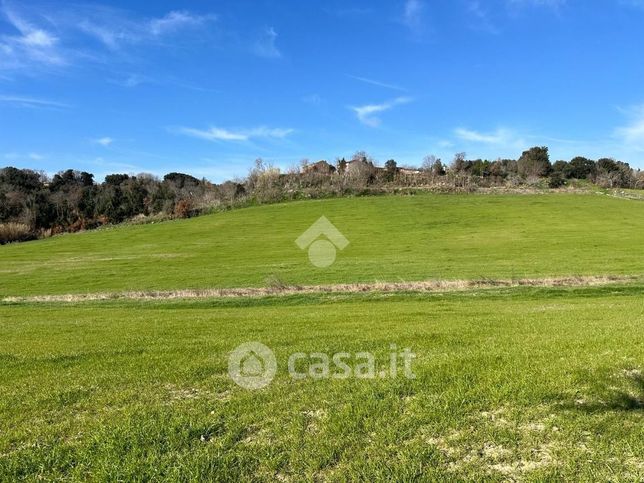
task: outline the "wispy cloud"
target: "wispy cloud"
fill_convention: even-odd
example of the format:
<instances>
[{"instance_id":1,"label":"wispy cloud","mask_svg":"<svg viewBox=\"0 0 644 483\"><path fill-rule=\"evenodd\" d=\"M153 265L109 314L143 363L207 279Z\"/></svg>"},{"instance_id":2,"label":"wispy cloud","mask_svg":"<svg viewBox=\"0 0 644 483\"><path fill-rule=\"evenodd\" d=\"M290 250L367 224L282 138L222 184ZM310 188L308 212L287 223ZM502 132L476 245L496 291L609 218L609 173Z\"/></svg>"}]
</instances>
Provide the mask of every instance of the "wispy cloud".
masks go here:
<instances>
[{"instance_id":1,"label":"wispy cloud","mask_svg":"<svg viewBox=\"0 0 644 483\"><path fill-rule=\"evenodd\" d=\"M4 159L13 161L20 160L24 160L37 161L44 160L45 156L35 152L31 152L25 154L13 152L3 154Z\"/></svg>"},{"instance_id":2,"label":"wispy cloud","mask_svg":"<svg viewBox=\"0 0 644 483\"><path fill-rule=\"evenodd\" d=\"M398 98L379 104L371 104L360 106L350 106L350 109L354 111L359 121L364 124L371 127L378 127L381 123L381 119L376 115L389 110L396 106L408 103L412 101L412 99L408 97L398 97Z\"/></svg>"},{"instance_id":3,"label":"wispy cloud","mask_svg":"<svg viewBox=\"0 0 644 483\"><path fill-rule=\"evenodd\" d=\"M490 18L488 11L482 6L480 0L473 0L468 2L467 6L467 10L473 20L471 24L471 29L492 34L498 34L499 32L498 28L493 23Z\"/></svg>"},{"instance_id":4,"label":"wispy cloud","mask_svg":"<svg viewBox=\"0 0 644 483\"><path fill-rule=\"evenodd\" d=\"M218 18L214 15L195 15L187 11L172 11L160 18L155 18L149 21L147 29L152 36L159 36L175 32L183 28L199 26L208 21L212 21Z\"/></svg>"},{"instance_id":5,"label":"wispy cloud","mask_svg":"<svg viewBox=\"0 0 644 483\"><path fill-rule=\"evenodd\" d=\"M94 139L93 142L102 146L106 147L112 144L115 141L110 137L100 137L102 138Z\"/></svg>"},{"instance_id":6,"label":"wispy cloud","mask_svg":"<svg viewBox=\"0 0 644 483\"><path fill-rule=\"evenodd\" d=\"M19 32L20 36L14 37L16 41L24 45L44 47L54 45L57 41L56 37L44 30L36 27L35 26L12 9L8 7L6 3L2 3L4 18Z\"/></svg>"},{"instance_id":7,"label":"wispy cloud","mask_svg":"<svg viewBox=\"0 0 644 483\"><path fill-rule=\"evenodd\" d=\"M278 35L273 27L266 27L253 45L253 51L256 55L267 58L280 58L282 55L281 51L277 48L276 42Z\"/></svg>"},{"instance_id":8,"label":"wispy cloud","mask_svg":"<svg viewBox=\"0 0 644 483\"><path fill-rule=\"evenodd\" d=\"M116 170L123 171L127 171L131 173L139 172L143 171L141 167L133 164L125 163L118 161L107 160L102 157L97 157L89 162L91 165L108 170L108 171L103 174L107 174L111 171Z\"/></svg>"},{"instance_id":9,"label":"wispy cloud","mask_svg":"<svg viewBox=\"0 0 644 483\"><path fill-rule=\"evenodd\" d=\"M533 7L546 7L558 11L567 4L567 0L506 0L508 6L516 8Z\"/></svg>"},{"instance_id":10,"label":"wispy cloud","mask_svg":"<svg viewBox=\"0 0 644 483\"><path fill-rule=\"evenodd\" d=\"M508 129L500 128L493 132L489 132L487 133L464 128L458 128L454 130L454 135L460 140L468 143L493 145L501 147L512 148L522 148L525 146L526 142L524 138L516 133Z\"/></svg>"},{"instance_id":11,"label":"wispy cloud","mask_svg":"<svg viewBox=\"0 0 644 483\"><path fill-rule=\"evenodd\" d=\"M0 17L4 17L14 30L16 34L0 35L0 69L16 69L30 64L56 66L65 65L67 61L59 46L59 38L49 30L40 27L25 18L5 3L0 3Z\"/></svg>"},{"instance_id":12,"label":"wispy cloud","mask_svg":"<svg viewBox=\"0 0 644 483\"><path fill-rule=\"evenodd\" d=\"M267 138L281 139L286 137L295 131L289 128L270 128L262 126L251 129L246 129L232 130L214 127L204 130L195 128L181 127L177 129L179 133L194 137L211 141L248 141L255 138Z\"/></svg>"},{"instance_id":13,"label":"wispy cloud","mask_svg":"<svg viewBox=\"0 0 644 483\"><path fill-rule=\"evenodd\" d=\"M302 97L302 101L308 104L314 105L317 106L321 105L324 101L324 99L318 94L312 94Z\"/></svg>"},{"instance_id":14,"label":"wispy cloud","mask_svg":"<svg viewBox=\"0 0 644 483\"><path fill-rule=\"evenodd\" d=\"M112 83L123 87L133 88L146 83L151 82L151 80L149 77L137 74L131 74L121 79L111 80Z\"/></svg>"},{"instance_id":15,"label":"wispy cloud","mask_svg":"<svg viewBox=\"0 0 644 483\"><path fill-rule=\"evenodd\" d=\"M71 107L67 104L46 99L37 98L25 96L9 95L0 95L0 103L10 104L17 107L40 108L66 108Z\"/></svg>"},{"instance_id":16,"label":"wispy cloud","mask_svg":"<svg viewBox=\"0 0 644 483\"><path fill-rule=\"evenodd\" d=\"M0 19L4 18L16 33L0 35L0 70L13 70L31 73L38 69L72 65L77 61L89 59L96 60L102 58L101 46L112 51L110 60L114 61L113 53L123 47L140 44L155 45L163 45L169 36L196 29L216 20L216 16L211 14L199 15L183 10L174 10L160 17L140 18L126 11L107 6L80 4L72 8L44 9L36 5L15 4L4 1L0 3ZM94 44L91 39L98 41L99 45Z\"/></svg>"},{"instance_id":17,"label":"wispy cloud","mask_svg":"<svg viewBox=\"0 0 644 483\"><path fill-rule=\"evenodd\" d=\"M334 8L336 9L330 8L325 9L325 12L332 15L340 17L359 17L369 15L374 13L374 10L371 8L355 7L347 6L349 7Z\"/></svg>"},{"instance_id":18,"label":"wispy cloud","mask_svg":"<svg viewBox=\"0 0 644 483\"><path fill-rule=\"evenodd\" d=\"M618 139L625 147L638 151L644 151L644 104L642 105L636 106L626 111L626 112L630 119L629 123L623 126L617 128L614 132L614 137Z\"/></svg>"},{"instance_id":19,"label":"wispy cloud","mask_svg":"<svg viewBox=\"0 0 644 483\"><path fill-rule=\"evenodd\" d=\"M507 131L500 129L493 133L483 133L473 130L462 128L457 128L454 132L457 137L462 140L471 142L495 144L502 142L507 136Z\"/></svg>"},{"instance_id":20,"label":"wispy cloud","mask_svg":"<svg viewBox=\"0 0 644 483\"><path fill-rule=\"evenodd\" d=\"M136 19L119 10L102 7L98 9L89 9L81 13L80 17L76 20L78 28L84 33L97 39L108 48L112 50L118 49L125 45L145 43L157 43L162 41L164 37L181 31L200 27L211 21L215 21L217 17L211 14L205 15L198 15L185 11L171 11L162 17L147 19ZM70 18L74 18L73 14Z\"/></svg>"},{"instance_id":21,"label":"wispy cloud","mask_svg":"<svg viewBox=\"0 0 644 483\"><path fill-rule=\"evenodd\" d=\"M161 75L161 76L155 78L148 76L134 73L126 75L120 74L116 75L115 78L109 80L110 83L126 88L135 88L144 85L154 85L175 87L188 90L203 92L220 93L220 90L202 86L183 81L170 76Z\"/></svg>"},{"instance_id":22,"label":"wispy cloud","mask_svg":"<svg viewBox=\"0 0 644 483\"><path fill-rule=\"evenodd\" d=\"M421 0L406 0L403 7L402 22L414 35L419 35L423 32L424 26L426 4Z\"/></svg>"},{"instance_id":23,"label":"wispy cloud","mask_svg":"<svg viewBox=\"0 0 644 483\"><path fill-rule=\"evenodd\" d=\"M395 85L364 77L347 74L347 77L369 84L380 87L388 89L402 92L406 92L406 89Z\"/></svg>"},{"instance_id":24,"label":"wispy cloud","mask_svg":"<svg viewBox=\"0 0 644 483\"><path fill-rule=\"evenodd\" d=\"M644 8L644 0L619 0L619 4L621 5L634 7L639 8Z\"/></svg>"}]
</instances>

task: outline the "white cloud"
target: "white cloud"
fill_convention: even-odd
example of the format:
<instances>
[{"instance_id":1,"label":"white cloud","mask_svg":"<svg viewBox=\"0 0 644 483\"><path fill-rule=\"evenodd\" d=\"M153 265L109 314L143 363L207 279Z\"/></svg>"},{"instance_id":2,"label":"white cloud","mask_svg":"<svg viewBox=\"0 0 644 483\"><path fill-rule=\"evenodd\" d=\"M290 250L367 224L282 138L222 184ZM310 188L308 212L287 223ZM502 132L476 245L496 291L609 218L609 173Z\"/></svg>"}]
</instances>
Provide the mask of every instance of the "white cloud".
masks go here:
<instances>
[{"instance_id":1,"label":"white cloud","mask_svg":"<svg viewBox=\"0 0 644 483\"><path fill-rule=\"evenodd\" d=\"M0 95L0 103L5 103L19 107L42 108L68 108L69 105L60 102L44 99L24 96L8 95Z\"/></svg>"},{"instance_id":2,"label":"white cloud","mask_svg":"<svg viewBox=\"0 0 644 483\"><path fill-rule=\"evenodd\" d=\"M208 22L216 20L216 15L197 15L184 10L171 11L161 17L147 18L136 17L126 11L106 6L83 4L76 5L72 8L46 9L25 3L15 5L0 1L0 20L3 16L16 32L12 34L0 34L0 71L14 70L27 72L31 74L37 69L66 66L81 60L98 59L103 55L96 45L87 40L95 39L103 46L115 52L123 46L140 44L161 45L168 36L204 26Z\"/></svg>"},{"instance_id":3,"label":"white cloud","mask_svg":"<svg viewBox=\"0 0 644 483\"><path fill-rule=\"evenodd\" d=\"M359 121L368 126L373 127L378 127L381 123L381 119L376 114L387 111L398 105L409 103L413 100L408 97L398 97L398 98L379 104L371 104L360 106L353 106L349 108L354 111Z\"/></svg>"},{"instance_id":4,"label":"white cloud","mask_svg":"<svg viewBox=\"0 0 644 483\"><path fill-rule=\"evenodd\" d=\"M294 132L294 130L290 128L275 128L259 127L246 132L249 138L254 137L280 138L284 138Z\"/></svg>"},{"instance_id":5,"label":"white cloud","mask_svg":"<svg viewBox=\"0 0 644 483\"><path fill-rule=\"evenodd\" d=\"M44 160L45 156L35 152L26 153L26 154L14 152L10 152L8 153L4 153L3 156L4 159L13 161L20 160L26 160L37 161Z\"/></svg>"},{"instance_id":6,"label":"white cloud","mask_svg":"<svg viewBox=\"0 0 644 483\"><path fill-rule=\"evenodd\" d=\"M244 141L248 139L248 135L246 134L238 133L219 128L213 127L207 130L203 130L192 128L184 128L179 129L181 133L208 140L235 141Z\"/></svg>"},{"instance_id":7,"label":"white cloud","mask_svg":"<svg viewBox=\"0 0 644 483\"><path fill-rule=\"evenodd\" d=\"M94 140L95 143L100 145L106 147L112 144L114 141L112 138L108 137L102 137Z\"/></svg>"},{"instance_id":8,"label":"white cloud","mask_svg":"<svg viewBox=\"0 0 644 483\"><path fill-rule=\"evenodd\" d=\"M52 34L42 29L38 28L9 8L5 7L3 11L5 17L14 28L19 31L20 35L12 37L15 41L27 46L42 47L48 47L52 46L58 42L58 39Z\"/></svg>"},{"instance_id":9,"label":"white cloud","mask_svg":"<svg viewBox=\"0 0 644 483\"><path fill-rule=\"evenodd\" d=\"M51 32L35 25L4 4L0 2L0 15L4 16L8 22L15 30L17 34L9 35L0 35L0 69L13 69L31 65L40 65L59 66L68 63L59 46L59 38Z\"/></svg>"},{"instance_id":10,"label":"white cloud","mask_svg":"<svg viewBox=\"0 0 644 483\"><path fill-rule=\"evenodd\" d=\"M162 17L146 20L133 18L116 9L104 9L87 10L81 18L77 20L77 27L86 34L94 37L110 49L114 50L120 48L123 44L153 43L159 42L163 36L171 35L180 31L199 27L210 21L218 19L215 15L196 15L186 11L171 11Z\"/></svg>"},{"instance_id":11,"label":"white cloud","mask_svg":"<svg viewBox=\"0 0 644 483\"><path fill-rule=\"evenodd\" d=\"M644 151L644 105L637 106L627 111L631 119L629 123L623 126L616 128L613 135L627 148L637 151Z\"/></svg>"},{"instance_id":12,"label":"white cloud","mask_svg":"<svg viewBox=\"0 0 644 483\"><path fill-rule=\"evenodd\" d=\"M348 74L347 73L347 77L369 84L384 88L403 92L407 90L403 88L395 85L364 77L356 76Z\"/></svg>"},{"instance_id":13,"label":"white cloud","mask_svg":"<svg viewBox=\"0 0 644 483\"><path fill-rule=\"evenodd\" d=\"M58 39L50 34L43 30L33 30L33 31L26 33L19 41L25 45L35 47L51 47L57 43Z\"/></svg>"},{"instance_id":14,"label":"white cloud","mask_svg":"<svg viewBox=\"0 0 644 483\"><path fill-rule=\"evenodd\" d=\"M126 29L120 30L99 25L92 20L88 19L83 19L78 24L78 28L84 33L98 40L103 44L110 49L117 49L122 42L134 42L138 40L138 37Z\"/></svg>"},{"instance_id":15,"label":"white cloud","mask_svg":"<svg viewBox=\"0 0 644 483\"><path fill-rule=\"evenodd\" d=\"M422 0L406 0L403 9L402 22L415 34L419 34L423 27L425 5Z\"/></svg>"},{"instance_id":16,"label":"white cloud","mask_svg":"<svg viewBox=\"0 0 644 483\"><path fill-rule=\"evenodd\" d=\"M503 148L522 149L525 147L527 139L508 129L500 128L493 132L487 133L464 128L458 128L454 130L454 135L460 140L468 143L477 144L492 145Z\"/></svg>"},{"instance_id":17,"label":"white cloud","mask_svg":"<svg viewBox=\"0 0 644 483\"><path fill-rule=\"evenodd\" d=\"M157 36L171 33L183 28L198 26L210 20L216 20L216 16L212 15L202 16L192 14L186 11L172 11L161 18L152 19L148 24L148 30L152 35Z\"/></svg>"},{"instance_id":18,"label":"white cloud","mask_svg":"<svg viewBox=\"0 0 644 483\"><path fill-rule=\"evenodd\" d=\"M112 82L123 87L136 87L147 82L149 82L152 80L150 78L137 74L129 74L125 79L113 81Z\"/></svg>"},{"instance_id":19,"label":"white cloud","mask_svg":"<svg viewBox=\"0 0 644 483\"><path fill-rule=\"evenodd\" d=\"M250 129L231 130L214 127L204 130L193 128L182 127L178 129L179 133L211 141L247 141L253 138L266 138L283 139L295 131L293 129L277 128L270 128L263 126Z\"/></svg>"},{"instance_id":20,"label":"white cloud","mask_svg":"<svg viewBox=\"0 0 644 483\"><path fill-rule=\"evenodd\" d=\"M454 132L458 138L465 141L481 143L498 144L504 141L508 136L507 131L500 129L493 133L483 133L476 131L463 128L457 128Z\"/></svg>"},{"instance_id":21,"label":"white cloud","mask_svg":"<svg viewBox=\"0 0 644 483\"><path fill-rule=\"evenodd\" d=\"M267 58L280 58L282 54L276 45L276 42L278 35L273 27L267 27L262 33L259 38L255 43L253 47L253 51L256 55Z\"/></svg>"}]
</instances>

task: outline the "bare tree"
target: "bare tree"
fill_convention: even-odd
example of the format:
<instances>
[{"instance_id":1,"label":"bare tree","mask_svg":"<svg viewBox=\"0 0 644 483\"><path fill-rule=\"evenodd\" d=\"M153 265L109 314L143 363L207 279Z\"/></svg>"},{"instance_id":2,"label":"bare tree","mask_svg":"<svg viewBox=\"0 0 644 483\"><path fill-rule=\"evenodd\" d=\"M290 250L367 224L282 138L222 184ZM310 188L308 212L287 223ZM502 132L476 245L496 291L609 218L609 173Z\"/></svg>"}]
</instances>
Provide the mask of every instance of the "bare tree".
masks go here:
<instances>
[{"instance_id":1,"label":"bare tree","mask_svg":"<svg viewBox=\"0 0 644 483\"><path fill-rule=\"evenodd\" d=\"M430 173L435 162L438 158L435 155L431 154L424 157L423 160L421 167L421 170L425 171L426 173Z\"/></svg>"}]
</instances>

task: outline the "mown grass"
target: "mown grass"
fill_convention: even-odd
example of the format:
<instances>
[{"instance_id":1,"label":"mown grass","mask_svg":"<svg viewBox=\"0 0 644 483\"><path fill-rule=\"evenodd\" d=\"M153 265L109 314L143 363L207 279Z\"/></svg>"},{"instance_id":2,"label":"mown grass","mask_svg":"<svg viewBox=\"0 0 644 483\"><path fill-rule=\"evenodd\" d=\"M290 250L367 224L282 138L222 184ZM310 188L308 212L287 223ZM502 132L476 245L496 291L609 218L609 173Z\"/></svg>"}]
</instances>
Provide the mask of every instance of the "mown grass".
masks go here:
<instances>
[{"instance_id":1,"label":"mown grass","mask_svg":"<svg viewBox=\"0 0 644 483\"><path fill-rule=\"evenodd\" d=\"M284 480L411 479L640 481L644 478L643 371L644 367L644 286L636 285L587 288L521 288L432 295L308 295L244 299L147 302L120 301L73 304L7 304L0 306L0 433L0 479L145 480L151 479ZM284 367L291 352L371 351L385 361L392 343L418 354L413 366L417 379L291 380ZM227 356L237 343L260 340L276 352L279 368L274 382L264 389L252 392L238 387L227 377Z\"/></svg>"},{"instance_id":2,"label":"mown grass","mask_svg":"<svg viewBox=\"0 0 644 483\"><path fill-rule=\"evenodd\" d=\"M290 284L310 284L435 279L515 278L565 275L644 274L644 258L640 254L644 231L644 204L638 201L594 195L443 195L421 194L414 196L392 196L310 201L249 208L187 220L137 226L124 226L0 247L0 296L73 293L108 291L263 286L268 278ZM295 239L323 214L350 240L350 245L338 255L336 263L327 269L317 269L310 264L307 255L294 244Z\"/></svg>"}]
</instances>

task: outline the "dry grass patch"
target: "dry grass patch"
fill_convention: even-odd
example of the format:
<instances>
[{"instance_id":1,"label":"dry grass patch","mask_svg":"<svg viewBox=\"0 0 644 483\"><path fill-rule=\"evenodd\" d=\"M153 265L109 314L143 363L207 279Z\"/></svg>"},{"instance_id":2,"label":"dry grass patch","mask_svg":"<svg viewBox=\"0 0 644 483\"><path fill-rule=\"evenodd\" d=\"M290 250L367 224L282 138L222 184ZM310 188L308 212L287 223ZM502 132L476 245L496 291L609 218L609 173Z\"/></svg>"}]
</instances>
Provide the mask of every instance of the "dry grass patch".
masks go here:
<instances>
[{"instance_id":1,"label":"dry grass patch","mask_svg":"<svg viewBox=\"0 0 644 483\"><path fill-rule=\"evenodd\" d=\"M411 282L384 282L326 285L292 286L270 280L268 287L194 289L163 291L134 291L79 294L41 295L21 297L14 296L2 298L2 302L10 303L21 302L75 302L109 300L157 300L180 299L260 297L271 296L284 296L302 294L392 293L413 292L419 293L428 292L454 292L481 289L524 287L580 287L599 286L611 284L625 283L638 279L632 276L603 275L605 276L583 276L517 279L443 280L431 280Z\"/></svg>"},{"instance_id":2,"label":"dry grass patch","mask_svg":"<svg viewBox=\"0 0 644 483\"><path fill-rule=\"evenodd\" d=\"M33 239L34 236L29 226L25 224L10 222L8 223L0 223L0 244L25 241Z\"/></svg>"}]
</instances>

